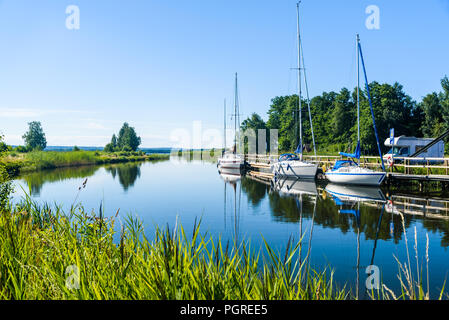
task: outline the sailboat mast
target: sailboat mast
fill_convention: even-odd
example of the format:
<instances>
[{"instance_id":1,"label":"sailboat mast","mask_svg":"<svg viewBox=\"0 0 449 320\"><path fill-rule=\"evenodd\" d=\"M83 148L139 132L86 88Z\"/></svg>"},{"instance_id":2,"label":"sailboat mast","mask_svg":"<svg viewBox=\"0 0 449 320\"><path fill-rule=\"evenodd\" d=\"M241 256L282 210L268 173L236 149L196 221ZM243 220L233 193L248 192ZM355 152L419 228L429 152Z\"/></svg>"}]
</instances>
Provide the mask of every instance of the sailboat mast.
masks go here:
<instances>
[{"instance_id":1,"label":"sailboat mast","mask_svg":"<svg viewBox=\"0 0 449 320\"><path fill-rule=\"evenodd\" d=\"M359 69L360 71L359 64L359 34L357 34L356 53L357 51L357 118L358 138L358 142L360 142L360 101L359 94L360 78L360 74Z\"/></svg>"},{"instance_id":2,"label":"sailboat mast","mask_svg":"<svg viewBox=\"0 0 449 320\"><path fill-rule=\"evenodd\" d=\"M224 153L226 150L226 99L224 99Z\"/></svg>"},{"instance_id":3,"label":"sailboat mast","mask_svg":"<svg viewBox=\"0 0 449 320\"><path fill-rule=\"evenodd\" d=\"M298 102L299 123L299 140L300 156L301 161L302 159L303 154L302 141L302 128L301 99L301 46L300 33L299 8L300 0L297 4L297 26L298 48L298 96L299 104Z\"/></svg>"},{"instance_id":4,"label":"sailboat mast","mask_svg":"<svg viewBox=\"0 0 449 320\"><path fill-rule=\"evenodd\" d=\"M237 73L235 73L235 88L234 107L234 120L235 138L235 152L233 153L237 153L237 131L238 113L238 86L237 77Z\"/></svg>"}]
</instances>

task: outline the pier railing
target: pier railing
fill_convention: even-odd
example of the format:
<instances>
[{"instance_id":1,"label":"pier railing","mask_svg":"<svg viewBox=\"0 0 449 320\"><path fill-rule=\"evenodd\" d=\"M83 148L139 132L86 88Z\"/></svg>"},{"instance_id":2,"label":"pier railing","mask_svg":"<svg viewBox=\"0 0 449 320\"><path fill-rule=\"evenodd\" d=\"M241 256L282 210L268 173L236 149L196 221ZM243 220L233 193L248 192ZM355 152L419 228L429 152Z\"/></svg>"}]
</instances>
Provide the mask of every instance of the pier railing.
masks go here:
<instances>
[{"instance_id":1,"label":"pier railing","mask_svg":"<svg viewBox=\"0 0 449 320\"><path fill-rule=\"evenodd\" d=\"M394 157L394 163L389 163L384 159L384 163L386 170L389 174L397 176L402 175L429 176L449 176L449 158L433 157ZM265 167L269 167L269 164L277 161L278 155L246 154L244 159L252 166L261 168ZM303 155L303 158L307 161L318 164L320 168L326 170L333 166L337 160L344 159L340 156L334 156L320 155L316 156L312 155ZM365 167L369 167L373 169L381 169L381 162L379 157L371 156L362 156L360 160L360 164Z\"/></svg>"}]
</instances>

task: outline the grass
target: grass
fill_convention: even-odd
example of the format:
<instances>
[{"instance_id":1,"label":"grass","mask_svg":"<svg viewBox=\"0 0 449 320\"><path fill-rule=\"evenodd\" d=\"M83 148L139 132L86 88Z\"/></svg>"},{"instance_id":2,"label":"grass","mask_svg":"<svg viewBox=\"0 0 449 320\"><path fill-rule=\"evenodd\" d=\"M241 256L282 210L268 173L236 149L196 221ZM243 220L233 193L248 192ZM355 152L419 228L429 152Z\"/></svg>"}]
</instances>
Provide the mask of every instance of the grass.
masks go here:
<instances>
[{"instance_id":1,"label":"grass","mask_svg":"<svg viewBox=\"0 0 449 320\"><path fill-rule=\"evenodd\" d=\"M347 299L349 294L343 289L337 290L330 271L319 272L309 269L303 261L301 265L295 257L300 247L289 245L284 255L276 255L266 243L267 255L254 254L249 244L231 244L200 235L200 223L196 224L190 235L181 227L157 229L153 241L144 236L142 223L128 216L118 235L114 234L116 218L109 219L103 218L101 207L98 216L88 214L79 206L73 208L69 215L65 215L59 208L40 207L27 198L22 204L0 210L0 299L149 299L231 299L235 300L284 299ZM114 241L116 235L119 240Z\"/></svg>"},{"instance_id":2,"label":"grass","mask_svg":"<svg viewBox=\"0 0 449 320\"><path fill-rule=\"evenodd\" d=\"M60 299L103 300L125 299L176 300L341 300L356 299L346 287L338 288L330 270L318 271L311 269L307 259L298 262L301 239L296 245L290 241L284 254L276 254L265 241L264 252L255 253L249 243L224 243L221 239L215 240L210 236L200 235L200 222L195 224L191 233L187 233L181 225L171 229L157 229L152 240L145 237L143 224L135 218L127 217L121 226L119 234L115 232L118 214L111 218L104 218L101 206L98 215L86 213L81 206L73 206L69 214L64 214L59 207L39 206L27 196L21 204L0 209L0 299L35 299L56 300ZM380 289L369 294L370 299L385 299L424 300L429 299L428 244L426 248L427 276L427 288L418 264L416 232L415 237L416 266L412 265L408 251L408 242L404 231L407 254L407 262L403 264L397 260L399 269L398 278L401 284L401 293L396 295L384 283ZM444 284L439 297L443 298ZM415 277L412 270L416 267Z\"/></svg>"},{"instance_id":3,"label":"grass","mask_svg":"<svg viewBox=\"0 0 449 320\"><path fill-rule=\"evenodd\" d=\"M136 152L126 152L110 153L95 151L69 151L65 152L47 151L35 151L33 152L17 154L7 154L0 160L5 167L11 178L21 173L50 169L77 166L99 164L118 163L135 161L158 160L169 160L170 154L150 154L148 155Z\"/></svg>"}]
</instances>

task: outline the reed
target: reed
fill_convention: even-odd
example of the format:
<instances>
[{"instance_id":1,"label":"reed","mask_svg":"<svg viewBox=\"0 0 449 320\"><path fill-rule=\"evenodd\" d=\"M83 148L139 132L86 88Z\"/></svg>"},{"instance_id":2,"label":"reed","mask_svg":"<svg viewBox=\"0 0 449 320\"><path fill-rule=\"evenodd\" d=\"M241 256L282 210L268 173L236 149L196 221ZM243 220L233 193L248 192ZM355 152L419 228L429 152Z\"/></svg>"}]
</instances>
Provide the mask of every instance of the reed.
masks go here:
<instances>
[{"instance_id":1,"label":"reed","mask_svg":"<svg viewBox=\"0 0 449 320\"><path fill-rule=\"evenodd\" d=\"M114 230L118 217L105 218L100 206L99 215L87 214L81 206L74 206L69 214L64 214L59 207L39 206L27 196L23 203L0 210L0 299L7 299L196 299L347 299L350 295L343 289L337 290L331 272L318 272L299 264L296 258L300 246L289 245L284 255L278 255L266 244L267 255L253 252L249 243L229 244L200 234L200 222L195 225L190 235L179 224L174 229L157 229L154 237L151 241L144 235L142 222L127 216L118 235ZM261 256L264 262L260 268ZM69 272L77 269L73 275Z\"/></svg>"},{"instance_id":2,"label":"reed","mask_svg":"<svg viewBox=\"0 0 449 320\"><path fill-rule=\"evenodd\" d=\"M400 213L402 223L405 246L407 261L401 262L395 255L394 257L398 266L398 272L397 277L400 284L401 292L399 295L396 294L384 284L378 292L376 298L374 291L371 291L370 296L372 299L395 300L430 300L430 284L429 280L430 276L429 267L429 239L426 233L426 247L425 254L426 270L424 274L418 251L418 240L416 226L414 229L414 249L416 266L413 266L409 251L407 234L405 226L405 222L403 214ZM449 297L445 292L445 280L438 294L437 300L441 300ZM416 267L416 273L412 270ZM426 280L424 284L424 276Z\"/></svg>"}]
</instances>

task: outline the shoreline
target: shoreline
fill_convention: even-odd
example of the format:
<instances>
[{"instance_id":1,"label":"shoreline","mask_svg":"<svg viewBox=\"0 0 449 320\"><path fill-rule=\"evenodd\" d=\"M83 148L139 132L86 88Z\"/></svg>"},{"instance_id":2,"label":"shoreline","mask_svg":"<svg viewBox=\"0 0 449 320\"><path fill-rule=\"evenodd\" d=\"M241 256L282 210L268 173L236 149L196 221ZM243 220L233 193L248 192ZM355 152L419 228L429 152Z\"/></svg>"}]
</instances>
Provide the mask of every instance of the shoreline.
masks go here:
<instances>
[{"instance_id":1,"label":"shoreline","mask_svg":"<svg viewBox=\"0 0 449 320\"><path fill-rule=\"evenodd\" d=\"M4 165L10 180L23 174L46 170L61 168L79 167L84 166L108 164L134 162L139 162L159 160L170 160L170 154L139 154L131 152L121 153L107 153L96 151L69 151L65 152L55 151L40 151L24 154L20 154L20 157L14 156L8 154L0 160L0 164Z\"/></svg>"}]
</instances>

